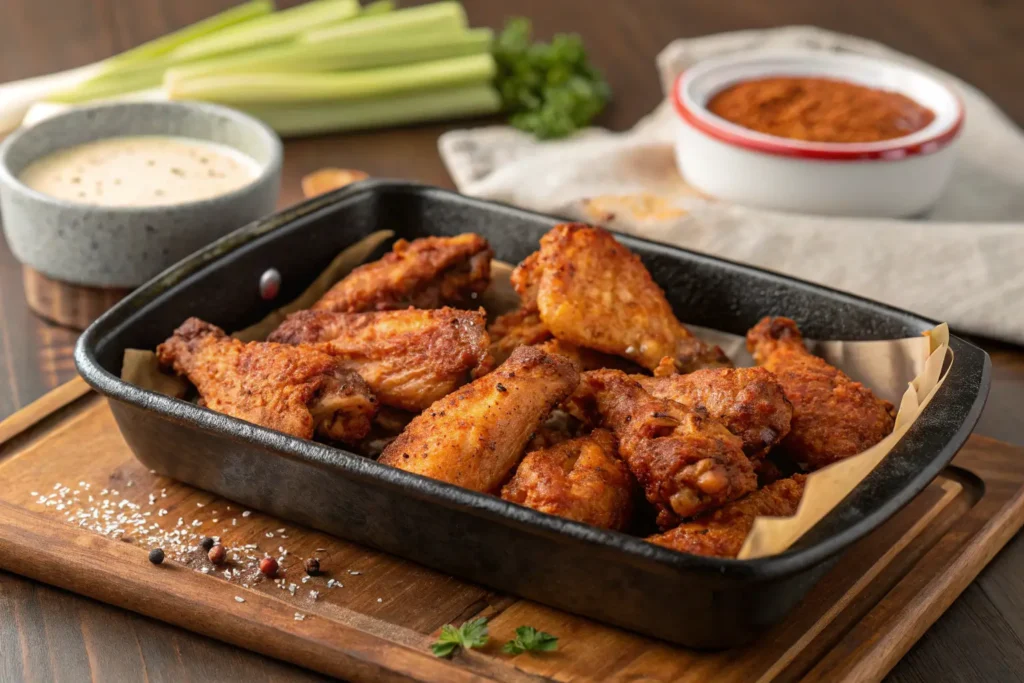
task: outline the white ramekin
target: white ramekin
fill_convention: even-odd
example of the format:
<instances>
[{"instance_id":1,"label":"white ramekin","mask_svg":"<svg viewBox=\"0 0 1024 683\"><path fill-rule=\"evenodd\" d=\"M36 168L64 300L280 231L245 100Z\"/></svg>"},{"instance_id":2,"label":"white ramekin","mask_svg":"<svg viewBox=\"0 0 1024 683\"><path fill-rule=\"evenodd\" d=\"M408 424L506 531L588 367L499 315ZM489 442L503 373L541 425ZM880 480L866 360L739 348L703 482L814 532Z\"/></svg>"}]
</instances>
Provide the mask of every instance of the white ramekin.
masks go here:
<instances>
[{"instance_id":1,"label":"white ramekin","mask_svg":"<svg viewBox=\"0 0 1024 683\"><path fill-rule=\"evenodd\" d=\"M703 61L678 76L671 95L677 115L676 156L680 171L689 184L710 195L739 204L804 213L875 217L901 217L922 214L937 201L951 174L955 159L957 138L964 122L964 108L958 96L942 82L917 70L894 63L858 55L810 51L737 53ZM710 113L705 106L713 95L736 82L774 76L814 76L831 78L901 93L935 112L935 118L926 128L905 137L870 143L822 143L793 140L752 131Z\"/></svg>"}]
</instances>

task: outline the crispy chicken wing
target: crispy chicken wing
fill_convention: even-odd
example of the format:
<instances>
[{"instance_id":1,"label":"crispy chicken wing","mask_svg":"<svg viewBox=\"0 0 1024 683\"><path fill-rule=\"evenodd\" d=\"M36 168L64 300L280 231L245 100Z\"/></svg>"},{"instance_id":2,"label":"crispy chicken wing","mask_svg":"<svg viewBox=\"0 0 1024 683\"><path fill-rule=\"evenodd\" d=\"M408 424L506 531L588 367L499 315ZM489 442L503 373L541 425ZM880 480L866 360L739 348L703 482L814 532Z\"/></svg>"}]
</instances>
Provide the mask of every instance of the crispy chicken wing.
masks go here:
<instances>
[{"instance_id":1,"label":"crispy chicken wing","mask_svg":"<svg viewBox=\"0 0 1024 683\"><path fill-rule=\"evenodd\" d=\"M540 251L536 251L525 258L510 274L510 282L522 301L522 308L533 311L537 310L537 297L542 271L540 260L541 256Z\"/></svg>"},{"instance_id":2,"label":"crispy chicken wing","mask_svg":"<svg viewBox=\"0 0 1024 683\"><path fill-rule=\"evenodd\" d=\"M604 369L615 369L630 373L642 372L643 368L627 359L618 356L607 354L557 339L552 339L538 345L544 352L561 354L571 359L584 371Z\"/></svg>"},{"instance_id":3,"label":"crispy chicken wing","mask_svg":"<svg viewBox=\"0 0 1024 683\"><path fill-rule=\"evenodd\" d=\"M496 362L500 364L509 357L514 349L520 346L529 346L543 342L551 338L551 333L540 319L539 314L536 310L524 307L515 310L497 317L487 329L491 340L490 352Z\"/></svg>"},{"instance_id":4,"label":"crispy chicken wing","mask_svg":"<svg viewBox=\"0 0 1024 683\"><path fill-rule=\"evenodd\" d=\"M437 308L447 304L461 307L471 305L486 288L490 280L490 264L493 252L485 239L475 234L467 233L453 237L427 237L411 241L397 240L392 251L379 260L360 266L336 284L314 305L312 309L345 312L356 312L401 309L411 306L424 309Z\"/></svg>"},{"instance_id":5,"label":"crispy chicken wing","mask_svg":"<svg viewBox=\"0 0 1024 683\"><path fill-rule=\"evenodd\" d=\"M700 368L730 366L729 361L721 350L694 337L676 318L665 296L639 258L604 229L573 223L558 225L541 238L539 255L536 260L528 259L512 274L525 304L534 291L541 319L559 340L626 358L653 371L664 357L671 357L683 373Z\"/></svg>"},{"instance_id":6,"label":"crispy chicken wing","mask_svg":"<svg viewBox=\"0 0 1024 683\"><path fill-rule=\"evenodd\" d=\"M496 492L522 457L526 444L554 407L572 393L579 380L578 372L572 363L563 357L544 353L533 347L522 347L515 350L506 362L496 370L442 398L414 419L400 436L386 448L379 461L398 468L481 492Z\"/></svg>"},{"instance_id":7,"label":"crispy chicken wing","mask_svg":"<svg viewBox=\"0 0 1024 683\"><path fill-rule=\"evenodd\" d=\"M742 439L744 452L752 459L759 459L789 432L793 409L782 388L770 371L756 367L735 369L725 368L699 370L689 374L660 377L634 376L643 388L655 397L671 400L720 422L731 432Z\"/></svg>"},{"instance_id":8,"label":"crispy chicken wing","mask_svg":"<svg viewBox=\"0 0 1024 683\"><path fill-rule=\"evenodd\" d=\"M538 345L548 353L557 353L569 357L583 370L591 370L605 368L615 368L630 372L641 372L642 368L627 359L593 350L553 338L550 332L541 320L537 311L520 308L496 318L488 329L491 339L490 353L499 362L503 362L515 348L525 345Z\"/></svg>"},{"instance_id":9,"label":"crispy chicken wing","mask_svg":"<svg viewBox=\"0 0 1024 683\"><path fill-rule=\"evenodd\" d=\"M814 470L863 451L876 444L893 430L895 413L892 403L877 398L869 389L807 350L799 330L793 320L781 317L766 317L747 333L747 345L757 363L776 375L793 407L793 413L790 432L782 442L782 447L800 466Z\"/></svg>"},{"instance_id":10,"label":"crispy chicken wing","mask_svg":"<svg viewBox=\"0 0 1024 683\"><path fill-rule=\"evenodd\" d=\"M755 489L756 481L753 465L743 451L743 441L719 423L670 400L655 398L645 391L637 381L618 370L599 370L582 374L578 391L571 398L570 405L589 422L596 422L611 429L619 437L619 453L644 490L647 498L658 510L658 524L663 528L674 526L680 520L736 499Z\"/></svg>"},{"instance_id":11,"label":"crispy chicken wing","mask_svg":"<svg viewBox=\"0 0 1024 683\"><path fill-rule=\"evenodd\" d=\"M632 492L634 483L625 464L617 456L617 439L608 430L596 429L589 434L546 449L530 452L519 465L514 476L502 489L502 498L545 513L571 519L602 528L621 530L626 529L632 509Z\"/></svg>"},{"instance_id":12,"label":"crispy chicken wing","mask_svg":"<svg viewBox=\"0 0 1024 683\"><path fill-rule=\"evenodd\" d=\"M682 552L700 555L735 558L739 553L756 517L761 516L785 517L795 514L803 493L806 475L796 474L791 478L779 480L738 500L682 524L664 533L648 537L647 541Z\"/></svg>"},{"instance_id":13,"label":"crispy chicken wing","mask_svg":"<svg viewBox=\"0 0 1024 683\"><path fill-rule=\"evenodd\" d=\"M213 410L298 437L310 439L315 435L353 444L367 435L378 403L366 383L355 373L345 368L337 359L308 346L294 346L265 342L245 343L227 336L219 327L190 317L171 337L156 349L160 364L188 377L196 387L205 406Z\"/></svg>"},{"instance_id":14,"label":"crispy chicken wing","mask_svg":"<svg viewBox=\"0 0 1024 683\"><path fill-rule=\"evenodd\" d=\"M342 313L320 310L302 311L291 315L269 336L268 341L292 344L310 344L336 358L342 366L360 374L384 405L418 412L471 379L492 369L493 363L488 351L489 341L485 328L485 312L443 308L432 310L412 309L366 313Z\"/></svg>"}]
</instances>

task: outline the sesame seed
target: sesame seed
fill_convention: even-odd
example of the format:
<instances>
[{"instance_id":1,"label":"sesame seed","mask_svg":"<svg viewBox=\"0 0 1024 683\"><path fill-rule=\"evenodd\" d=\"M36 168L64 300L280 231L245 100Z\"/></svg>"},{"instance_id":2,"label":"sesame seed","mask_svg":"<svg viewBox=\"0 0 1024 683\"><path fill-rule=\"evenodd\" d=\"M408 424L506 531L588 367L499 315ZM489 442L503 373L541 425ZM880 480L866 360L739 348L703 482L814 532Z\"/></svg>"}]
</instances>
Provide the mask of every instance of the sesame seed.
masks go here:
<instances>
[{"instance_id":1,"label":"sesame seed","mask_svg":"<svg viewBox=\"0 0 1024 683\"><path fill-rule=\"evenodd\" d=\"M236 602L240 603L244 603L245 601L245 599L239 596L235 596L234 599Z\"/></svg>"}]
</instances>

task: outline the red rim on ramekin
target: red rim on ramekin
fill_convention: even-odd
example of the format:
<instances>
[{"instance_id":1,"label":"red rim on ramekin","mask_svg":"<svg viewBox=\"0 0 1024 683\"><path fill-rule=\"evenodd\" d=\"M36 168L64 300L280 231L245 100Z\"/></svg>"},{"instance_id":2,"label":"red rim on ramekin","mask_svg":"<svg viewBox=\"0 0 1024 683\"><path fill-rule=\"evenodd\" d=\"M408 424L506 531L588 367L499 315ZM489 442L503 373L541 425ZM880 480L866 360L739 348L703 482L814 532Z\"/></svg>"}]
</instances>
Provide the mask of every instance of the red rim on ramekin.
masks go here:
<instances>
[{"instance_id":1,"label":"red rim on ramekin","mask_svg":"<svg viewBox=\"0 0 1024 683\"><path fill-rule=\"evenodd\" d=\"M911 72L917 77L926 79L949 95L955 109L943 124L937 111L935 122L908 136L870 143L821 143L787 139L754 131L725 120L706 109L705 102L695 103L684 96L683 89L695 70L728 63L729 56L703 62L679 75L674 82L671 95L673 107L682 119L694 128L711 137L728 144L763 153L801 158L833 161L896 160L908 157L935 153L951 143L961 131L965 116L963 103L959 95L937 80L910 68L858 55L837 55L833 53L809 52L788 52L784 53L767 53L767 58L791 57L797 55L817 61L824 60L862 61L873 66L883 65L889 68ZM769 70L749 77L724 80L714 92L741 81L769 75L812 75L827 76L827 72L807 73L798 68L790 69L784 67L777 71ZM885 88L885 84L873 84L870 79L856 79L857 83L871 87ZM756 55L743 58L752 65L757 61Z\"/></svg>"}]
</instances>

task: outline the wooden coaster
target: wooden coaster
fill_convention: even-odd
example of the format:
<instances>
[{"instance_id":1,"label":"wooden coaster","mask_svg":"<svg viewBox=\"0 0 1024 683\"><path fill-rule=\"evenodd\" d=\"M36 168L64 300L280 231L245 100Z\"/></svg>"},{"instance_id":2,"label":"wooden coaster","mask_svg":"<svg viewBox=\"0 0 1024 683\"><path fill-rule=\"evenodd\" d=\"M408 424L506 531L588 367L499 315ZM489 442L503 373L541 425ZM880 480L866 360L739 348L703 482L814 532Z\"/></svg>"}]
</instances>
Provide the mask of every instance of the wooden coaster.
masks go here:
<instances>
[{"instance_id":1,"label":"wooden coaster","mask_svg":"<svg viewBox=\"0 0 1024 683\"><path fill-rule=\"evenodd\" d=\"M133 290L129 288L101 288L78 285L53 279L27 266L23 266L23 281L26 300L30 308L38 315L57 324L79 330L83 330L103 313Z\"/></svg>"}]
</instances>

